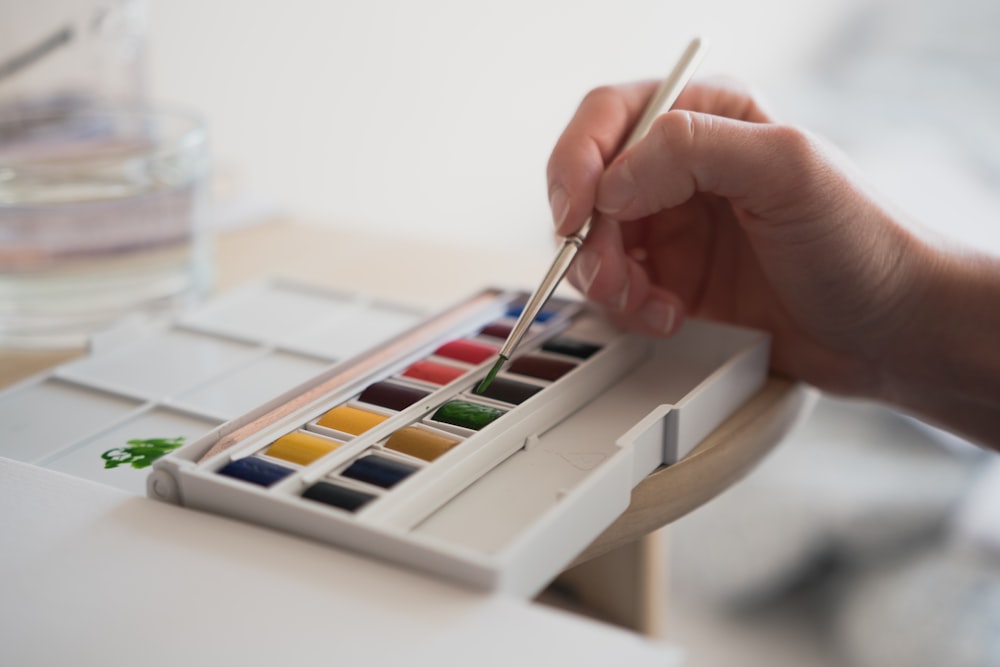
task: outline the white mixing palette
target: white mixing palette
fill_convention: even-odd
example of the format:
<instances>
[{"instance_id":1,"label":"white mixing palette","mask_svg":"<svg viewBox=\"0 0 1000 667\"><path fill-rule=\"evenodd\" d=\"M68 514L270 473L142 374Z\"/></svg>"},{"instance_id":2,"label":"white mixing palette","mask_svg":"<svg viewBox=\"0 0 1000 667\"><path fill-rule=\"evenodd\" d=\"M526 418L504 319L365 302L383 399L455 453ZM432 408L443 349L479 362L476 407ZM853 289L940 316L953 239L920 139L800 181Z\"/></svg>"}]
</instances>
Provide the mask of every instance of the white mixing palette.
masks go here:
<instances>
[{"instance_id":1,"label":"white mixing palette","mask_svg":"<svg viewBox=\"0 0 1000 667\"><path fill-rule=\"evenodd\" d=\"M94 339L91 354L0 391L0 423L4 424L0 456L36 464L142 495L149 469L126 465L106 469L101 454L135 439L182 438L189 443L224 423L305 382L358 352L359 338L374 346L420 321L422 315L409 306L396 305L280 282L254 284L214 299L170 326L152 328L127 324Z\"/></svg>"}]
</instances>

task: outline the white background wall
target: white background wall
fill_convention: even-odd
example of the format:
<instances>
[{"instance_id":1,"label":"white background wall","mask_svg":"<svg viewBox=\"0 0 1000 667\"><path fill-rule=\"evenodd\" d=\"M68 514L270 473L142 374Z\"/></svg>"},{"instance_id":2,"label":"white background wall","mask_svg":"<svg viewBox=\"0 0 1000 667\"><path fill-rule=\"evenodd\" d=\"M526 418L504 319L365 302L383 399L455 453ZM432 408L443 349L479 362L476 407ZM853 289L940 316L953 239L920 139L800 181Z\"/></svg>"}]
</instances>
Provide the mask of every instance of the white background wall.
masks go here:
<instances>
[{"instance_id":1,"label":"white background wall","mask_svg":"<svg viewBox=\"0 0 1000 667\"><path fill-rule=\"evenodd\" d=\"M806 125L840 143L886 195L914 217L943 232L1000 252L1000 232L992 222L1000 213L1000 48L992 30L1000 19L1000 5L990 0L937 0L916 4L901 0L703 0L697 3L657 0L509 0L501 4L450 0L338 0L0 0L0 61L36 42L68 19L80 27L78 40L26 75L0 82L0 102L27 87L76 80L118 92L128 87L127 72L112 61L128 48L92 49L94 7L123 4L140 8L146 25L142 74L152 100L201 112L212 130L221 218L274 213L313 223L363 228L371 233L455 243L550 250L544 169L551 146L586 91L603 83L662 76L691 35L704 35L713 45L700 75L727 74L744 80L763 92L783 117Z\"/></svg>"},{"instance_id":2,"label":"white background wall","mask_svg":"<svg viewBox=\"0 0 1000 667\"><path fill-rule=\"evenodd\" d=\"M379 233L479 244L544 244L549 236L544 168L551 147L584 93L598 84L664 75L691 35L702 34L714 45L700 73L730 73L767 89L789 81L854 1L711 0L695 3L635 0L609 2L512 0L497 4L455 0L322 2L307 0L151 0L150 79L155 98L202 110L210 122L224 192L272 198L297 218L328 224L358 226Z\"/></svg>"}]
</instances>

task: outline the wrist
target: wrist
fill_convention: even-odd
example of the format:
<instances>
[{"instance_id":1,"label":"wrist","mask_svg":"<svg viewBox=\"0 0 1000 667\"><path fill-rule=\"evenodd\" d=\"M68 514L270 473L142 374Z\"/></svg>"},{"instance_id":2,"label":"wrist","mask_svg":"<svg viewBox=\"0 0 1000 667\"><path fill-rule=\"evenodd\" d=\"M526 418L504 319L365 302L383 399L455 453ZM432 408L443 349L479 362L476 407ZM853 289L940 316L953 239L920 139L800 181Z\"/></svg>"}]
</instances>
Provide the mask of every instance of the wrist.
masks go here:
<instances>
[{"instance_id":1,"label":"wrist","mask_svg":"<svg viewBox=\"0 0 1000 667\"><path fill-rule=\"evenodd\" d=\"M924 245L917 257L919 267L907 296L912 316L901 319L906 325L893 333L893 340L885 343L881 399L972 438L996 444L1000 427L1000 259L973 253Z\"/></svg>"}]
</instances>

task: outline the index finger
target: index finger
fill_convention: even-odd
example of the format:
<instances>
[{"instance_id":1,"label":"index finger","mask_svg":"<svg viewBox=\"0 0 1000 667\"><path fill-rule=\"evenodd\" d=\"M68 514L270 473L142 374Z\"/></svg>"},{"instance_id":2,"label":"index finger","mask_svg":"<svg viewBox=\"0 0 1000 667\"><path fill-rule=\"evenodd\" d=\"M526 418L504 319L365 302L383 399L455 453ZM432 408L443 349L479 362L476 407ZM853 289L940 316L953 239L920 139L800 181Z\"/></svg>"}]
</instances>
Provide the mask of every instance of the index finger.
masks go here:
<instances>
[{"instance_id":1,"label":"index finger","mask_svg":"<svg viewBox=\"0 0 1000 667\"><path fill-rule=\"evenodd\" d=\"M610 163L641 114L647 101L658 85L658 81L645 81L628 84L598 87L587 94L555 145L547 165L548 191L550 204L557 233L564 236L576 232L593 212L597 185L606 165Z\"/></svg>"}]
</instances>

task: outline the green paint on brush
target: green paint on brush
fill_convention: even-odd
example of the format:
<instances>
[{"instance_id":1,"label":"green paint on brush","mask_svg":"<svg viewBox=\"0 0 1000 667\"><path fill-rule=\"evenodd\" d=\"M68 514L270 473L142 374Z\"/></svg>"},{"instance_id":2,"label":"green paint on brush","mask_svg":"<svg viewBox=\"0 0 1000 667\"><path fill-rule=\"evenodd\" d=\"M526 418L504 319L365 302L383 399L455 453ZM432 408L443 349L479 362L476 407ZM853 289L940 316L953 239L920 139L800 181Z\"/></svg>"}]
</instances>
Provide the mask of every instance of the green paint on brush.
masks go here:
<instances>
[{"instance_id":1,"label":"green paint on brush","mask_svg":"<svg viewBox=\"0 0 1000 667\"><path fill-rule=\"evenodd\" d=\"M432 418L437 421L474 430L479 430L507 412L498 408L468 401L458 400L451 400L442 405L434 414Z\"/></svg>"},{"instance_id":2,"label":"green paint on brush","mask_svg":"<svg viewBox=\"0 0 1000 667\"><path fill-rule=\"evenodd\" d=\"M105 469L111 469L127 464L137 469L147 468L156 460L173 450L183 446L185 437L181 436L174 438L156 438L143 440L135 439L127 441L127 446L110 449L101 454Z\"/></svg>"},{"instance_id":3,"label":"green paint on brush","mask_svg":"<svg viewBox=\"0 0 1000 667\"><path fill-rule=\"evenodd\" d=\"M487 375L476 388L475 393L482 394L489 388L504 363L509 359L501 354Z\"/></svg>"}]
</instances>

